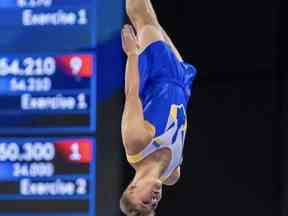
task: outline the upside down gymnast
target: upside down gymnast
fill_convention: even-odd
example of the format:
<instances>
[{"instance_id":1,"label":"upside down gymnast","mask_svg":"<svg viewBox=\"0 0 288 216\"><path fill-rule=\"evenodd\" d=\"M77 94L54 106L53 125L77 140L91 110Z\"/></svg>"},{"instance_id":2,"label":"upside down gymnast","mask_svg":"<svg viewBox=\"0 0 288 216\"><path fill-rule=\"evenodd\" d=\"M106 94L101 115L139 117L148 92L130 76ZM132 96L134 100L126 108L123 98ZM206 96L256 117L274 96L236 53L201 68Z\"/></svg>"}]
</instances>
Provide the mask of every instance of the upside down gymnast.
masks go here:
<instances>
[{"instance_id":1,"label":"upside down gymnast","mask_svg":"<svg viewBox=\"0 0 288 216\"><path fill-rule=\"evenodd\" d=\"M123 49L127 56L127 61L125 79L125 94L126 98L124 110L122 118L122 138L128 161L135 170L135 175L132 181L123 193L120 202L120 207L123 213L129 216L151 216L155 215L155 210L162 196L162 185L173 185L180 179L180 167L183 159L182 155L187 127L186 109L188 101L191 95L191 86L196 74L196 69L192 65L185 63L169 37L160 25L150 0L126 0L126 7L127 13L133 26L125 25L122 30L122 43Z\"/></svg>"}]
</instances>

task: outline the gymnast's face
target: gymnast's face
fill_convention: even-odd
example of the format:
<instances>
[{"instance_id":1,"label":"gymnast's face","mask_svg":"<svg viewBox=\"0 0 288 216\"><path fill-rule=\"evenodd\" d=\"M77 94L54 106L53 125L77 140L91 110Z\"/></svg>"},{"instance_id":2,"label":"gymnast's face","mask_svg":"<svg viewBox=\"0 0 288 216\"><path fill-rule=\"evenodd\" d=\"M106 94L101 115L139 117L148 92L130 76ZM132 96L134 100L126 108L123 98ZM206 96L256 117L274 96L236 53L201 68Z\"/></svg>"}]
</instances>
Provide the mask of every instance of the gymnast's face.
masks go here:
<instances>
[{"instance_id":1,"label":"gymnast's face","mask_svg":"<svg viewBox=\"0 0 288 216\"><path fill-rule=\"evenodd\" d=\"M128 191L130 198L130 199L138 208L146 210L148 212L152 211L156 209L158 204L161 199L162 195L162 185L161 181L153 179L144 179L142 180L137 182L137 184L133 184L129 186L129 190Z\"/></svg>"}]
</instances>

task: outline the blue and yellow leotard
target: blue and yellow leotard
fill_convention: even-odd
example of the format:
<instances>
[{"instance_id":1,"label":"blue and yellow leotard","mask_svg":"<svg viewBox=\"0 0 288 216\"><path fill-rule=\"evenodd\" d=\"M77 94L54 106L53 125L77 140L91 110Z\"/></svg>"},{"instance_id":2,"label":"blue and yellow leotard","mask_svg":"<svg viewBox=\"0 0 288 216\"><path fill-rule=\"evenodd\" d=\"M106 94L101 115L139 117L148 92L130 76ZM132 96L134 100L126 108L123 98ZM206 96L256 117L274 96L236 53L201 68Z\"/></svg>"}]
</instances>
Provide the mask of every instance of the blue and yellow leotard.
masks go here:
<instances>
[{"instance_id":1,"label":"blue and yellow leotard","mask_svg":"<svg viewBox=\"0 0 288 216\"><path fill-rule=\"evenodd\" d=\"M162 41L158 41L151 44L139 55L140 96L143 106L145 120L151 123L155 128L156 134L152 141L137 155L127 155L127 158L130 163L136 163L142 160L146 157L154 152L163 148L169 148L171 151L171 160L161 179L165 181L182 162L183 158L182 156L187 126L186 109L188 101L191 95L191 91L192 83L196 75L196 71L195 67L189 64L179 61L168 44Z\"/></svg>"}]
</instances>

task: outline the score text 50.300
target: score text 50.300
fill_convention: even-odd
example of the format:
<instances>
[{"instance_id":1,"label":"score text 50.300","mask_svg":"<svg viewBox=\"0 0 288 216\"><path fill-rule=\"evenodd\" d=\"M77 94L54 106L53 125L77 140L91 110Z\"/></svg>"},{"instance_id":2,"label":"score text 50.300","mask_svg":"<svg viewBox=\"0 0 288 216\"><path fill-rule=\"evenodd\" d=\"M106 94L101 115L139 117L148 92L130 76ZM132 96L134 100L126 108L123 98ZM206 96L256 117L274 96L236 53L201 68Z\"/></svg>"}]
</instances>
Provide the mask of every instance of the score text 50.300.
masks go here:
<instances>
[{"instance_id":1,"label":"score text 50.300","mask_svg":"<svg viewBox=\"0 0 288 216\"><path fill-rule=\"evenodd\" d=\"M43 143L39 142L32 143L28 142L23 144L21 146L13 142L9 143L5 143L3 142L1 143L0 144L0 162L11 161L11 162L22 161L26 162L39 161L51 161L54 159L55 155L55 147L53 143L47 142Z\"/></svg>"}]
</instances>

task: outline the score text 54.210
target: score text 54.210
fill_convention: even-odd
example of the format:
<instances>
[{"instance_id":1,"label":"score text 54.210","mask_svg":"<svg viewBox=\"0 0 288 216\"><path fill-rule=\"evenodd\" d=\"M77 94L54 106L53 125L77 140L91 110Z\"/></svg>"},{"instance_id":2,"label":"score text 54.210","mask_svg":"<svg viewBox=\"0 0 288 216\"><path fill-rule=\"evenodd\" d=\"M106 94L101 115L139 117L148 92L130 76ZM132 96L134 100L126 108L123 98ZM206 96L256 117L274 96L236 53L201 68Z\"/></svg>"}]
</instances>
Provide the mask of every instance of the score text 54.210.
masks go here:
<instances>
[{"instance_id":1,"label":"score text 54.210","mask_svg":"<svg viewBox=\"0 0 288 216\"><path fill-rule=\"evenodd\" d=\"M50 78L49 77L39 78L29 77L31 78L25 79L12 78L10 81L9 90L12 92L22 91L27 92L47 92L51 90L52 88L52 82Z\"/></svg>"},{"instance_id":2,"label":"score text 54.210","mask_svg":"<svg viewBox=\"0 0 288 216\"><path fill-rule=\"evenodd\" d=\"M56 60L52 57L38 58L26 57L26 58L19 60L21 59L16 59L0 58L0 77L3 76L3 77L8 76L20 76L24 77L39 76L52 76L56 71Z\"/></svg>"}]
</instances>

